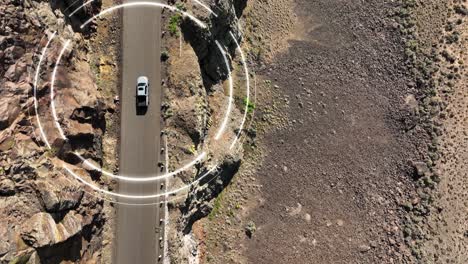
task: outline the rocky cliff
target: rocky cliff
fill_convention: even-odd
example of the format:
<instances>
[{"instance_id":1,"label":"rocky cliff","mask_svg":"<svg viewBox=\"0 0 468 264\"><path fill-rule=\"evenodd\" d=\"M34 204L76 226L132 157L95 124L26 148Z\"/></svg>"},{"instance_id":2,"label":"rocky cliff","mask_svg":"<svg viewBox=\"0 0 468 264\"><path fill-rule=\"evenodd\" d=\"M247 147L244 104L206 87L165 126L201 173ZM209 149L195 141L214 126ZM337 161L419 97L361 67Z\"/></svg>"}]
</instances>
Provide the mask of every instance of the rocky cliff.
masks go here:
<instances>
[{"instance_id":1,"label":"rocky cliff","mask_svg":"<svg viewBox=\"0 0 468 264\"><path fill-rule=\"evenodd\" d=\"M191 11L196 17L208 25L207 29L200 28L196 23L188 18L184 19L181 25L181 29L185 39L190 43L198 58L204 83L204 85L208 88L222 80L226 79L229 73L224 64L223 58L217 46L216 40L233 56L237 47L231 36L231 32L236 39L236 41L240 43L242 39L242 35L239 24L239 19L246 4L247 0L228 0L220 1L210 0L205 3L214 13L207 12L202 6L195 5Z\"/></svg>"},{"instance_id":2,"label":"rocky cliff","mask_svg":"<svg viewBox=\"0 0 468 264\"><path fill-rule=\"evenodd\" d=\"M102 211L103 201L72 179L62 168L64 161L88 181L92 181L90 173L72 165L80 163L73 153L77 151L85 157L98 163L102 162L101 141L105 128L104 113L109 106L102 104L89 66L85 59L86 45L85 36L74 30L76 21L70 21L65 15L70 9L67 5L70 1L0 0L0 7L0 133L0 263L60 263L66 261L78 263L93 263L99 259L102 229L105 221ZM64 141L55 127L50 111L50 76L64 39L71 39L74 47L65 53L57 74L55 100L58 118L69 140ZM38 111L47 138L51 145L49 150L41 136L34 109L33 90L35 68L39 60L39 56L48 39L56 31L57 35L44 59L38 85ZM99 10L100 0L77 13L76 20L85 19Z\"/></svg>"},{"instance_id":3,"label":"rocky cliff","mask_svg":"<svg viewBox=\"0 0 468 264\"><path fill-rule=\"evenodd\" d=\"M201 153L206 151L208 158L195 167L180 174L172 181L172 189L200 180L187 192L171 198L169 249L171 253L171 263L191 263L197 258L199 242L193 233L193 224L207 216L213 209L214 200L231 181L241 164L242 150L229 150L230 144L235 137L242 115L237 103L233 105L228 124L223 135L219 140L215 140L215 135L223 120L228 100L229 75L235 75L232 71L242 67L236 59L236 45L231 35L241 44L242 38L241 28L238 23L246 1L229 0L213 1L204 2L215 14L208 12L205 7L192 3L192 5L182 2L174 3L177 7L191 13L206 24L208 28L203 28L188 18L184 18L180 24L181 37L175 34L166 38L165 45L169 52L166 64L166 86L163 113L170 157L168 169L173 170L182 166ZM229 68L227 68L223 55L218 47L218 43L225 54ZM239 85L238 89L244 89L246 85L237 79ZM183 40L179 46L179 37ZM214 171L209 169L217 167Z\"/></svg>"}]
</instances>

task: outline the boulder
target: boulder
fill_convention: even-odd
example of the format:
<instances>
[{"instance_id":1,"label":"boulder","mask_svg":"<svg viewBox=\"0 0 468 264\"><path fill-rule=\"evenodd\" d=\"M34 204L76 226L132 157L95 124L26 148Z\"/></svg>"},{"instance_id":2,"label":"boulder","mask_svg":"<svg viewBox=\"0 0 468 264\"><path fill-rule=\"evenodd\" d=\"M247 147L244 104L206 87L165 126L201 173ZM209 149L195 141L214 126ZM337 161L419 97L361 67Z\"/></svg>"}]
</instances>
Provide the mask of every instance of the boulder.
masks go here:
<instances>
[{"instance_id":1,"label":"boulder","mask_svg":"<svg viewBox=\"0 0 468 264\"><path fill-rule=\"evenodd\" d=\"M25 61L21 60L19 60L14 64L9 67L4 76L7 79L11 81L18 81L23 74L24 73L27 71L27 65Z\"/></svg>"},{"instance_id":2,"label":"boulder","mask_svg":"<svg viewBox=\"0 0 468 264\"><path fill-rule=\"evenodd\" d=\"M51 215L47 213L40 212L34 215L23 224L21 233L21 237L27 244L36 248L53 245L54 244L61 240L61 238L58 233L57 225Z\"/></svg>"},{"instance_id":3,"label":"boulder","mask_svg":"<svg viewBox=\"0 0 468 264\"><path fill-rule=\"evenodd\" d=\"M94 108L97 107L98 103L95 91L92 89L59 88L62 86L57 83L55 87L56 91L55 103L58 116L62 116L67 118L71 117L76 109L84 107ZM83 77L79 82L75 82L75 80L72 80L74 86L81 87L93 87L89 82L88 77ZM72 85L67 83L65 85Z\"/></svg>"},{"instance_id":4,"label":"boulder","mask_svg":"<svg viewBox=\"0 0 468 264\"><path fill-rule=\"evenodd\" d=\"M19 46L12 46L7 48L6 48L4 52L4 57L6 60L13 61L18 59L25 54L25 49Z\"/></svg>"},{"instance_id":5,"label":"boulder","mask_svg":"<svg viewBox=\"0 0 468 264\"><path fill-rule=\"evenodd\" d=\"M40 248L52 246L65 241L82 231L82 216L72 211L66 215L60 223L56 224L54 220L50 214L42 212L35 214L22 225L21 232L21 237L25 243L35 248Z\"/></svg>"},{"instance_id":6,"label":"boulder","mask_svg":"<svg viewBox=\"0 0 468 264\"><path fill-rule=\"evenodd\" d=\"M197 144L200 142L203 131L203 122L190 106L196 106L193 108L197 108L197 97L189 97L182 100L178 100L173 106L174 117L171 121L171 125L181 129L187 133L195 144Z\"/></svg>"},{"instance_id":7,"label":"boulder","mask_svg":"<svg viewBox=\"0 0 468 264\"><path fill-rule=\"evenodd\" d=\"M10 244L8 242L4 241L0 241L0 257L1 257L8 253L9 252Z\"/></svg>"},{"instance_id":8,"label":"boulder","mask_svg":"<svg viewBox=\"0 0 468 264\"><path fill-rule=\"evenodd\" d=\"M202 29L194 22L187 18L183 20L181 27L184 37L190 44L196 53L199 60L205 85L211 86L211 84L216 83L227 78L228 74L223 57L217 46L215 40L218 40L221 45L232 55L234 54L236 47L235 43L232 39L229 32L231 32L239 44L241 40L241 34L238 25L238 18L241 14L246 2L245 0L236 1L235 5L232 1L222 1L210 0L205 3L213 9L217 14L217 16L210 15L200 8L195 8L194 15L203 21L207 21L208 29ZM231 60L229 56L226 57L231 65Z\"/></svg>"},{"instance_id":9,"label":"boulder","mask_svg":"<svg viewBox=\"0 0 468 264\"><path fill-rule=\"evenodd\" d=\"M0 180L0 196L10 196L15 194L15 185L13 181L9 179L2 179L4 180Z\"/></svg>"},{"instance_id":10,"label":"boulder","mask_svg":"<svg viewBox=\"0 0 468 264\"><path fill-rule=\"evenodd\" d=\"M39 146L28 136L23 134L17 134L16 137L15 144L13 149L13 153L18 157L30 158L37 154L40 150Z\"/></svg>"},{"instance_id":11,"label":"boulder","mask_svg":"<svg viewBox=\"0 0 468 264\"><path fill-rule=\"evenodd\" d=\"M18 75L18 82L16 82L6 81L3 85L2 89L6 94L13 95L25 95L29 96L32 92L32 86L30 82L29 83L30 79L27 75L27 71L22 74L23 75Z\"/></svg>"},{"instance_id":12,"label":"boulder","mask_svg":"<svg viewBox=\"0 0 468 264\"><path fill-rule=\"evenodd\" d=\"M212 211L213 207L211 201L221 193L224 188L226 188L231 181L233 177L237 172L241 163L241 157L227 154L223 159L219 171L214 171L209 174L216 175L216 180L212 182L213 177L208 176L205 180L200 180L199 185L191 190L188 195L184 205L180 208L183 214L181 221L185 227L184 233L188 233L191 232L193 223L206 216ZM206 171L200 171L201 176Z\"/></svg>"},{"instance_id":13,"label":"boulder","mask_svg":"<svg viewBox=\"0 0 468 264\"><path fill-rule=\"evenodd\" d=\"M60 223L61 224L57 225L59 230L63 236L64 240L65 240L81 232L83 225L83 217L79 214L73 211L72 211L66 215Z\"/></svg>"},{"instance_id":14,"label":"boulder","mask_svg":"<svg viewBox=\"0 0 468 264\"><path fill-rule=\"evenodd\" d=\"M20 110L19 99L14 97L8 97L0 96L0 130L2 130L10 126L14 120L19 116Z\"/></svg>"},{"instance_id":15,"label":"boulder","mask_svg":"<svg viewBox=\"0 0 468 264\"><path fill-rule=\"evenodd\" d=\"M33 252L28 261L26 264L41 264L41 261L39 256L37 252Z\"/></svg>"},{"instance_id":16,"label":"boulder","mask_svg":"<svg viewBox=\"0 0 468 264\"><path fill-rule=\"evenodd\" d=\"M413 162L412 164L414 168L415 172L415 177L418 178L425 176L426 176L426 174L430 172L430 170L428 166L425 162Z\"/></svg>"},{"instance_id":17,"label":"boulder","mask_svg":"<svg viewBox=\"0 0 468 264\"><path fill-rule=\"evenodd\" d=\"M9 136L2 139L0 139L0 151L2 152L6 152L12 149L15 145L15 140L13 136Z\"/></svg>"},{"instance_id":18,"label":"boulder","mask_svg":"<svg viewBox=\"0 0 468 264\"><path fill-rule=\"evenodd\" d=\"M93 138L94 134L95 134L94 130L91 124L85 123L80 123L76 121L72 120L67 120L67 134L69 137L86 138Z\"/></svg>"},{"instance_id":19,"label":"boulder","mask_svg":"<svg viewBox=\"0 0 468 264\"><path fill-rule=\"evenodd\" d=\"M70 186L70 183L63 177L57 177L50 183L48 179L40 180L36 183L37 189L40 194L42 202L47 212L61 212L72 209L76 208L80 203L83 196L83 191L76 186Z\"/></svg>"},{"instance_id":20,"label":"boulder","mask_svg":"<svg viewBox=\"0 0 468 264\"><path fill-rule=\"evenodd\" d=\"M0 239L0 257L1 257L8 253L10 249L10 245L8 242L8 224L5 222L0 222L0 237L3 239Z\"/></svg>"}]
</instances>

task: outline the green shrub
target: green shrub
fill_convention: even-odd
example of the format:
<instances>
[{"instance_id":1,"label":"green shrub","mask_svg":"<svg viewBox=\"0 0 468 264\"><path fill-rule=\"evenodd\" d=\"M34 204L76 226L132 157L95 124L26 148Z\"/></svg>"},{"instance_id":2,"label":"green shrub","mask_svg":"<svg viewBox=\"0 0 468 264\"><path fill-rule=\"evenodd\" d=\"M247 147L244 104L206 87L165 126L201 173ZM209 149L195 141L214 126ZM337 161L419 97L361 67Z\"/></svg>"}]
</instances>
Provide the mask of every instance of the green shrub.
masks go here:
<instances>
[{"instance_id":1,"label":"green shrub","mask_svg":"<svg viewBox=\"0 0 468 264\"><path fill-rule=\"evenodd\" d=\"M178 13L176 13L170 17L168 29L170 33L170 34L174 35L178 35L179 33L179 27L182 20L182 15Z\"/></svg>"},{"instance_id":2,"label":"green shrub","mask_svg":"<svg viewBox=\"0 0 468 264\"><path fill-rule=\"evenodd\" d=\"M247 106L247 111L249 114L252 113L255 108L255 104L254 104L249 100L246 98L244 98L243 101L244 107Z\"/></svg>"}]
</instances>

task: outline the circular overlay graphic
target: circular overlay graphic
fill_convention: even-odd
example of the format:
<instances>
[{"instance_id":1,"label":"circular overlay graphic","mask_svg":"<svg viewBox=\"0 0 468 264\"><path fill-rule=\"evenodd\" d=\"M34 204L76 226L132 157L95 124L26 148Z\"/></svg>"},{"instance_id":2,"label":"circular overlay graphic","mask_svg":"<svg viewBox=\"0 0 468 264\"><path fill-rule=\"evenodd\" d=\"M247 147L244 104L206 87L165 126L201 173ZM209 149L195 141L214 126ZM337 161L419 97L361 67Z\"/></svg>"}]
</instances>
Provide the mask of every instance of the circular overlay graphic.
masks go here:
<instances>
[{"instance_id":1,"label":"circular overlay graphic","mask_svg":"<svg viewBox=\"0 0 468 264\"><path fill-rule=\"evenodd\" d=\"M63 169L74 179L90 188L94 191L102 195L109 196L113 198L125 198L136 202L134 203L127 203L110 199L110 202L129 205L154 205L159 203L151 201L165 196L167 203L169 195L175 197L180 193L188 190L201 182L206 182L208 177L212 176L208 183L218 176L219 170L219 165L213 165L194 181L179 188L164 192L146 195L139 195L123 194L107 190L85 180L69 166L64 162L61 163ZM208 152L204 151L197 156L190 162L183 166L171 172L167 172L161 175L152 175L143 177L136 175L116 175L101 168L90 162L75 151L74 155L80 159L83 167L97 171L110 178L120 181L132 182L142 184L170 178L202 162L207 160ZM207 28L206 24L199 20L191 14L172 6L160 3L142 1L122 4L113 6L103 10L83 23L80 28L86 27L96 19L107 14L119 9L141 6L156 8L168 9L173 12L178 12L183 16L191 20L202 28ZM37 89L42 66L44 59L48 53L52 42L57 38L57 33L55 32L48 37L48 41L43 48L36 66L36 71L34 75L33 93L34 109L36 118L36 122L42 139L45 145L48 149L52 149L46 133L41 122L40 114L38 110L39 106L37 95ZM228 55L221 44L216 39L215 43L223 58L224 64L228 73L229 92L227 105L224 113L224 117L214 137L214 142L218 141L222 136L228 126L233 105L233 96L234 92L233 83L232 70L229 65ZM63 140L69 141L63 130L57 116L55 101L55 85L57 72L64 54L70 47L72 40L65 39L57 58L52 73L50 83L50 108L54 125ZM250 102L250 83L249 72L244 53L233 33L229 32L230 37L236 45L236 49L239 53L246 80L246 89L245 93L247 102ZM230 145L229 150L234 152L236 144L240 149L242 141L240 140L249 111L249 104L246 102L242 120L235 136ZM94 1L88 1L70 13L70 17L87 5L91 4ZM210 8L195 0L196 4L200 5L214 16L218 16ZM146 201L151 200L148 202L140 202L140 200Z\"/></svg>"}]
</instances>

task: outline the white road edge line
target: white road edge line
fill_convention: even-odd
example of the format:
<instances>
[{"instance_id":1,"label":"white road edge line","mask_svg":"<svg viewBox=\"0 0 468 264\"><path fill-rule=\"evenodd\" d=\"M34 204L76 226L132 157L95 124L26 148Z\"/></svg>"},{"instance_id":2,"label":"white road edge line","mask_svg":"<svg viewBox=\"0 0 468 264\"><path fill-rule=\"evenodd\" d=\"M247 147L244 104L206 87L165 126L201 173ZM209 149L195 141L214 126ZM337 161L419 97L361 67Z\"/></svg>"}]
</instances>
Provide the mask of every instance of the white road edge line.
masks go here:
<instances>
[{"instance_id":1,"label":"white road edge line","mask_svg":"<svg viewBox=\"0 0 468 264\"><path fill-rule=\"evenodd\" d=\"M169 180L167 177L165 180L165 192L166 194L164 198L164 235L163 237L164 241L163 256L163 264L170 264L170 261L168 251L168 228L169 220L168 201L169 195L167 194L168 188ZM169 171L169 167L168 169L169 163L168 145L167 142L167 135L165 135L164 137L165 147L164 145L165 151L165 169L166 175Z\"/></svg>"}]
</instances>

